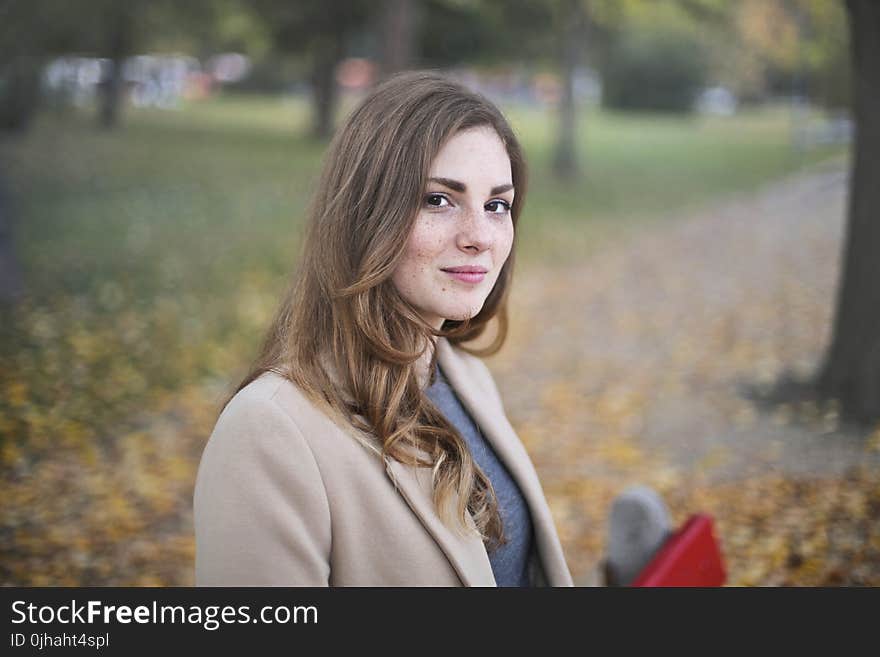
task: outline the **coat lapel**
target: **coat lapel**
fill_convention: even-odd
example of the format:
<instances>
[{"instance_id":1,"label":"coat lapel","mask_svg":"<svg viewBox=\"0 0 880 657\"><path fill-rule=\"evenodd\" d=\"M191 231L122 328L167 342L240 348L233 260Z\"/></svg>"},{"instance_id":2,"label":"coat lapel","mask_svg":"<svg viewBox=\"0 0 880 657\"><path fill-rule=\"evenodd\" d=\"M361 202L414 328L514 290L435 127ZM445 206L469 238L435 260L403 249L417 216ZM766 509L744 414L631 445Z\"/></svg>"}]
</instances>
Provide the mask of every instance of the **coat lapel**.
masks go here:
<instances>
[{"instance_id":1,"label":"coat lapel","mask_svg":"<svg viewBox=\"0 0 880 657\"><path fill-rule=\"evenodd\" d=\"M470 533L466 536L459 535L442 522L434 506L432 498L431 473L429 468L413 468L393 459L385 458L386 471L403 497L442 550L465 586L495 586L496 584L486 550L474 523L468 513L467 517Z\"/></svg>"},{"instance_id":2,"label":"coat lapel","mask_svg":"<svg viewBox=\"0 0 880 657\"><path fill-rule=\"evenodd\" d=\"M530 510L538 549L544 571L552 586L571 585L571 576L566 564L553 519L537 475L530 458L503 411L490 393L481 386L483 382L474 380L476 375L445 338L437 338L437 358L443 371L459 398L519 487Z\"/></svg>"}]
</instances>

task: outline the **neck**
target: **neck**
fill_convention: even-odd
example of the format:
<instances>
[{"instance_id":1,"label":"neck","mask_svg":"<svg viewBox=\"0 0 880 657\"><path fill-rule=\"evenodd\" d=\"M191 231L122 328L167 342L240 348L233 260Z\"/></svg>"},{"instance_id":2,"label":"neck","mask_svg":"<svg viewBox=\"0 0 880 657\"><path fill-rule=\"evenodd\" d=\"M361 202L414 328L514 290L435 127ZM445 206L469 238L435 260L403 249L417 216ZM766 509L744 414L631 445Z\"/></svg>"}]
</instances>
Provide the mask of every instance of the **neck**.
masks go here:
<instances>
[{"instance_id":1,"label":"neck","mask_svg":"<svg viewBox=\"0 0 880 657\"><path fill-rule=\"evenodd\" d=\"M436 346L436 337L429 337L430 344L415 365L417 377L421 390L427 388L430 377L430 368L431 362Z\"/></svg>"}]
</instances>

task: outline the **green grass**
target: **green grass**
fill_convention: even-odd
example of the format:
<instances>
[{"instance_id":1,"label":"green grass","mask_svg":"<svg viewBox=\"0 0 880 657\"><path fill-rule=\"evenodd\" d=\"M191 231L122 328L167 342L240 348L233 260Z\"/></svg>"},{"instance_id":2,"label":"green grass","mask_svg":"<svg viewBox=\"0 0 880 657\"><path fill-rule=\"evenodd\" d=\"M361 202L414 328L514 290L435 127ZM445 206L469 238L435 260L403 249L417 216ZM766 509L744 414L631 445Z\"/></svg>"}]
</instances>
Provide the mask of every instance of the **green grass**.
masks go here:
<instances>
[{"instance_id":1,"label":"green grass","mask_svg":"<svg viewBox=\"0 0 880 657\"><path fill-rule=\"evenodd\" d=\"M19 213L18 246L34 293L62 287L70 292L83 292L111 277L122 277L145 293L186 281L186 286L206 287L233 280L244 264L278 269L289 264L307 195L314 181L322 147L298 136L297 111L288 111L280 102L254 101L252 118L239 101L224 101L181 112L130 112L124 127L111 133L95 130L89 117L43 118L34 131L19 142L4 144L6 159L11 162L12 183Z\"/></svg>"}]
</instances>

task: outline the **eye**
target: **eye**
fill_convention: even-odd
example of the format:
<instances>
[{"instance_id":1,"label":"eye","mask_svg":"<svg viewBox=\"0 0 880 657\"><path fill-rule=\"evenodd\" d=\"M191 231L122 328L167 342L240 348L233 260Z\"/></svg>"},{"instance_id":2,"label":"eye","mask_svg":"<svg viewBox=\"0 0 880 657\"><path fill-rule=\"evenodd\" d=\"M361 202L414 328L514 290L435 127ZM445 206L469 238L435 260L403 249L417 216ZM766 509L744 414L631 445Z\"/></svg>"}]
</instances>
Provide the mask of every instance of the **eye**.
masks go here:
<instances>
[{"instance_id":1,"label":"eye","mask_svg":"<svg viewBox=\"0 0 880 657\"><path fill-rule=\"evenodd\" d=\"M504 214L510 211L511 207L510 204L505 201L501 200L494 200L487 203L486 207L488 210L491 206L495 206L495 209L490 209L490 212L498 214Z\"/></svg>"},{"instance_id":2,"label":"eye","mask_svg":"<svg viewBox=\"0 0 880 657\"><path fill-rule=\"evenodd\" d=\"M425 198L425 205L437 208L441 207L445 207L444 204L449 205L449 201L446 196L436 193L430 193Z\"/></svg>"}]
</instances>

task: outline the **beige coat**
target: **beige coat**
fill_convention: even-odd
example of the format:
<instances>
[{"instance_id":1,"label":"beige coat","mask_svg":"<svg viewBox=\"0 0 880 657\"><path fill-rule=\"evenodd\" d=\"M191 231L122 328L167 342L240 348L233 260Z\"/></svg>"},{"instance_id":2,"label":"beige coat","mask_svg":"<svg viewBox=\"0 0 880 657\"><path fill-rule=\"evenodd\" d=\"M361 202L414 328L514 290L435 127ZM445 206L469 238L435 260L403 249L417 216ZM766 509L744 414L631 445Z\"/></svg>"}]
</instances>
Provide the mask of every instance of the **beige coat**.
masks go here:
<instances>
[{"instance_id":1,"label":"beige coat","mask_svg":"<svg viewBox=\"0 0 880 657\"><path fill-rule=\"evenodd\" d=\"M383 459L375 441L340 427L308 401L295 385L275 373L266 373L240 391L224 409L206 445L197 474L194 497L196 548L195 580L201 586L496 586L487 553L479 534L460 536L443 524L432 503L429 469L408 467L392 459ZM437 358L449 382L522 491L532 516L535 549L529 566L534 585L572 586L572 580L546 500L531 460L506 417L497 388L485 363L439 338Z\"/></svg>"}]
</instances>

